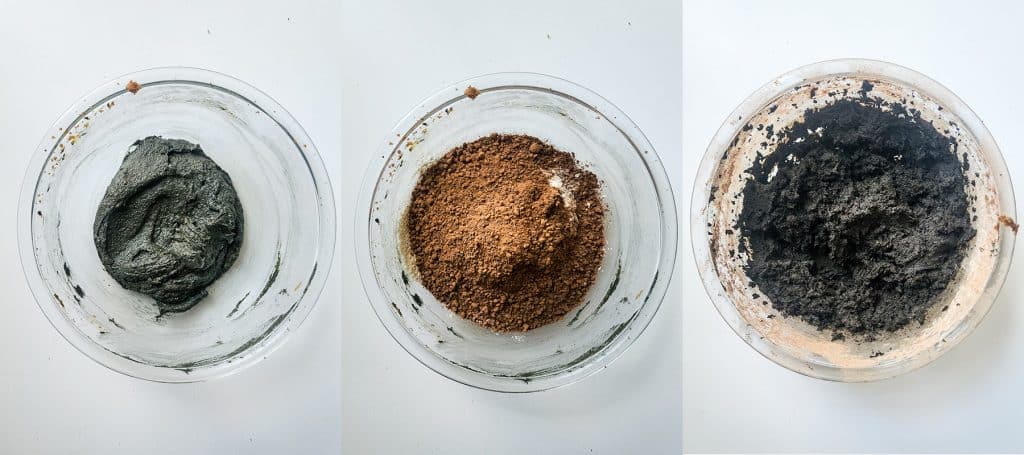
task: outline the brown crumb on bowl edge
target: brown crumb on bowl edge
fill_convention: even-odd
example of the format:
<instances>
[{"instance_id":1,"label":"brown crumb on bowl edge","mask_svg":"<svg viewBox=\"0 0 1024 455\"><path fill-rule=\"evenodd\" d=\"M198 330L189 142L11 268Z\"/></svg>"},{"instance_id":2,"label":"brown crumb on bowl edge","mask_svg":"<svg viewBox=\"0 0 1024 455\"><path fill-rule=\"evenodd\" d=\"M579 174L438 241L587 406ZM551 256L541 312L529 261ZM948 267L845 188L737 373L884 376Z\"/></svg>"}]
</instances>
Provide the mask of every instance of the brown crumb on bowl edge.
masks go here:
<instances>
[{"instance_id":1,"label":"brown crumb on bowl edge","mask_svg":"<svg viewBox=\"0 0 1024 455\"><path fill-rule=\"evenodd\" d=\"M1019 228L1019 224L1012 218L1006 215L999 215L999 223L1006 226L1012 230L1016 234Z\"/></svg>"}]
</instances>

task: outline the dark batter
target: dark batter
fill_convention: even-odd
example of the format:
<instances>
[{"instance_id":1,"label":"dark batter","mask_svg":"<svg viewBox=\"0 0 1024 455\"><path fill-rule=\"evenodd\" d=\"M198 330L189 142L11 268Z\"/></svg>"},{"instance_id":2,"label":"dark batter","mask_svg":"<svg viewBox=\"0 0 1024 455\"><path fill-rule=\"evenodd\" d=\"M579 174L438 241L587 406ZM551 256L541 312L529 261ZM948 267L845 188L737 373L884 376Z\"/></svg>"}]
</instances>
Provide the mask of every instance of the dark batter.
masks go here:
<instances>
[{"instance_id":1,"label":"dark batter","mask_svg":"<svg viewBox=\"0 0 1024 455\"><path fill-rule=\"evenodd\" d=\"M872 86L866 84L859 100L844 100L815 111L806 111L804 120L786 131L777 150L747 170L752 177L743 189L743 209L736 226L749 241L747 275L782 315L799 317L818 328L834 330L840 338L844 332L869 335L901 328L913 321L924 322L925 315L955 275L975 230L970 223L964 173L956 154L956 143L920 118L919 112L896 105L887 106L888 113L879 106L880 100L865 96Z\"/></svg>"},{"instance_id":2,"label":"dark batter","mask_svg":"<svg viewBox=\"0 0 1024 455\"><path fill-rule=\"evenodd\" d=\"M111 276L124 287L153 297L161 313L186 311L207 295L206 288L229 268L238 256L243 235L243 214L241 205L229 175L206 155L198 145L182 140L148 137L133 144L100 203L94 226L94 240L102 263Z\"/></svg>"}]
</instances>

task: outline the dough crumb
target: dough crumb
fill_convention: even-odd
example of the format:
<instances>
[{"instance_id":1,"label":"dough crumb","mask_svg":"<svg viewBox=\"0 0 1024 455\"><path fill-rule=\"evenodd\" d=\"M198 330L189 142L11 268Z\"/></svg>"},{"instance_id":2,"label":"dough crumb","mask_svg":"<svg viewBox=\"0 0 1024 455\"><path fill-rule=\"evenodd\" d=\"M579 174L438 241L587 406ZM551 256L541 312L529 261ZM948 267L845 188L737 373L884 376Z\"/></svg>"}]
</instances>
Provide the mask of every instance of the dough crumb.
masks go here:
<instances>
[{"instance_id":1,"label":"dough crumb","mask_svg":"<svg viewBox=\"0 0 1024 455\"><path fill-rule=\"evenodd\" d=\"M1011 229L1016 235L1019 229L1019 224L1015 222L1013 218L1005 215L1000 215L999 218L1000 224L1004 225Z\"/></svg>"}]
</instances>

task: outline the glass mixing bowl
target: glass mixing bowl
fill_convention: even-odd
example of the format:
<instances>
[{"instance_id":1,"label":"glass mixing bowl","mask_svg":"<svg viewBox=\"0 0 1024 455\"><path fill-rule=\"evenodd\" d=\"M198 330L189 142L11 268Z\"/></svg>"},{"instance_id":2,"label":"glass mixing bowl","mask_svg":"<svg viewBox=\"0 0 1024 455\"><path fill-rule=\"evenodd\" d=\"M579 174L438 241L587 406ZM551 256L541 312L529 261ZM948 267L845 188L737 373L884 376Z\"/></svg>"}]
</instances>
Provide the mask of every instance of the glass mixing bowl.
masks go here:
<instances>
[{"instance_id":1,"label":"glass mixing bowl","mask_svg":"<svg viewBox=\"0 0 1024 455\"><path fill-rule=\"evenodd\" d=\"M675 206L666 173L648 140L622 112L595 93L563 80L538 74L508 73L478 77L447 87L412 110L386 139L365 178L356 215L357 256L365 290L379 319L402 347L429 368L453 380L479 388L508 392L537 391L571 383L605 367L636 339L652 319L663 298L672 270L677 239ZM456 146L495 133L534 135L563 151L574 153L578 161L598 176L605 204L607 248L597 279L582 305L557 322L523 333L494 333L450 312L421 285L400 251L401 220L422 170ZM469 85L481 91L476 100L463 95Z\"/></svg>"},{"instance_id":2,"label":"glass mixing bowl","mask_svg":"<svg viewBox=\"0 0 1024 455\"><path fill-rule=\"evenodd\" d=\"M1015 236L1013 225L1015 206L1009 175L997 145L983 123L964 102L940 84L912 70L885 62L852 59L828 61L806 66L780 76L754 93L729 116L710 144L698 172L691 207L691 234L695 258L706 290L721 315L739 336L764 356L789 369L812 377L849 382L885 379L921 367L956 346L980 323L999 291L1010 265ZM783 130L802 118L806 109L823 106L845 98L858 98L864 80L874 86L868 95L921 111L921 118L958 141L957 157L964 163L972 184L966 186L977 233L968 248L957 275L931 309L923 324L913 323L897 332L878 335L873 339L855 338L833 339L831 332L820 331L798 318L782 316L750 287L744 268L747 253L739 253L743 235L737 227L736 218L742 210L746 171L760 153L772 153L779 139L770 132Z\"/></svg>"},{"instance_id":3,"label":"glass mixing bowl","mask_svg":"<svg viewBox=\"0 0 1024 455\"><path fill-rule=\"evenodd\" d=\"M19 215L19 243L24 270L39 307L58 331L79 350L109 368L134 377L163 382L189 382L225 375L261 360L303 322L323 288L331 261L335 233L334 204L325 168L308 136L284 109L262 92L236 79L209 71L187 68L161 68L125 75L98 88L71 107L50 130L33 156L23 187ZM102 267L93 240L93 223L99 203L131 144L137 140L152 135L195 142L231 176L243 207L245 229L240 255L229 270L207 288L210 295L186 312L160 316L151 298L122 288ZM135 94L128 90L131 80L141 87Z\"/></svg>"}]
</instances>

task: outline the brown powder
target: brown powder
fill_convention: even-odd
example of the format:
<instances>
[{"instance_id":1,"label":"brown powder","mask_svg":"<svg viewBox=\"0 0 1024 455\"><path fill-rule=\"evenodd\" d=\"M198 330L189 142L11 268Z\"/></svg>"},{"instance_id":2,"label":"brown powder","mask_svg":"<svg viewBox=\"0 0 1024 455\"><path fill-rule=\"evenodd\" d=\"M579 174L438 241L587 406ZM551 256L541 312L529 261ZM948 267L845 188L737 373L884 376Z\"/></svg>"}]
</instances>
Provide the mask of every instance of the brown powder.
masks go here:
<instances>
[{"instance_id":1,"label":"brown powder","mask_svg":"<svg viewBox=\"0 0 1024 455\"><path fill-rule=\"evenodd\" d=\"M454 313L496 331L525 331L556 321L580 304L596 277L604 252L604 206L600 198L598 179L594 174L579 167L571 154L557 150L534 137L495 134L454 148L425 171L414 189L406 221L409 245L423 285Z\"/></svg>"},{"instance_id":2,"label":"brown powder","mask_svg":"<svg viewBox=\"0 0 1024 455\"><path fill-rule=\"evenodd\" d=\"M473 86L468 86L464 91L464 95L470 98L471 99L475 99L480 93L479 89Z\"/></svg>"},{"instance_id":3,"label":"brown powder","mask_svg":"<svg viewBox=\"0 0 1024 455\"><path fill-rule=\"evenodd\" d=\"M138 92L141 88L141 84L133 80L130 80L126 85L126 90L131 93L134 94Z\"/></svg>"}]
</instances>

